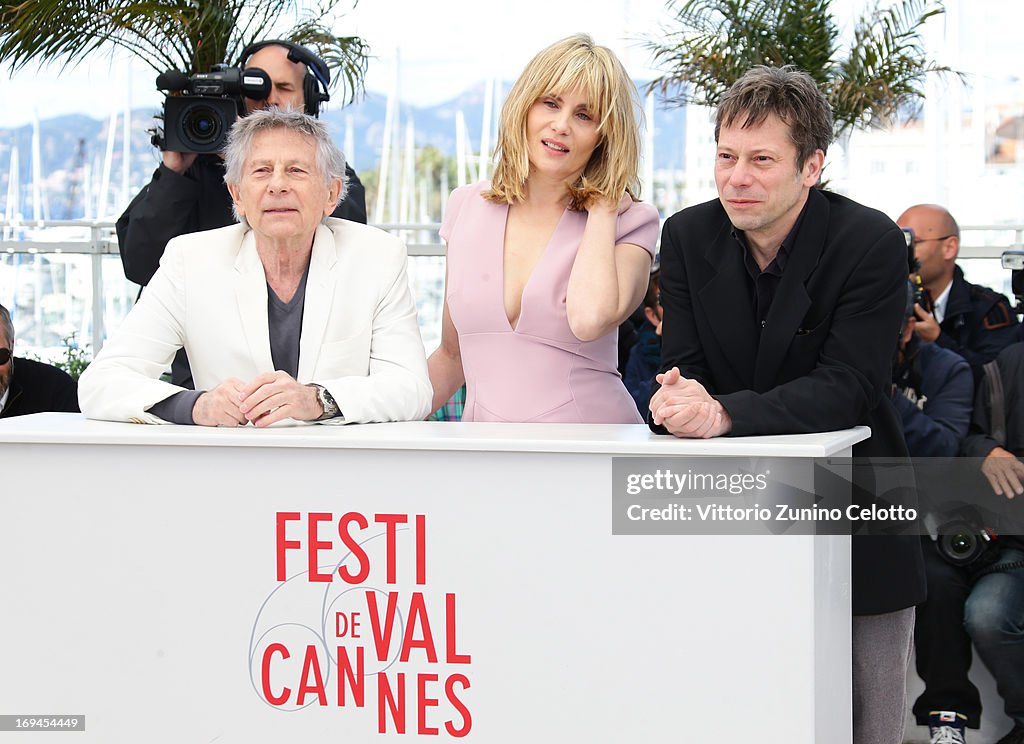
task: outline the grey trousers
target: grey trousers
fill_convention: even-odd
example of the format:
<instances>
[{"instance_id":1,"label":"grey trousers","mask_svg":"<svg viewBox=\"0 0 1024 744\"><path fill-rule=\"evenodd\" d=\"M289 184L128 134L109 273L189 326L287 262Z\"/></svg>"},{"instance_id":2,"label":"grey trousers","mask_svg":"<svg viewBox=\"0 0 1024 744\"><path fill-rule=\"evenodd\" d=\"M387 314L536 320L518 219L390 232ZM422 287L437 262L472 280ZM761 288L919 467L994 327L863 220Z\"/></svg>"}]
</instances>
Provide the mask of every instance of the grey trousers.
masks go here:
<instances>
[{"instance_id":1,"label":"grey trousers","mask_svg":"<svg viewBox=\"0 0 1024 744\"><path fill-rule=\"evenodd\" d=\"M906 679L911 650L914 624L914 607L877 615L854 616L852 625L853 695L853 744L902 744L907 711L906 700Z\"/></svg>"}]
</instances>

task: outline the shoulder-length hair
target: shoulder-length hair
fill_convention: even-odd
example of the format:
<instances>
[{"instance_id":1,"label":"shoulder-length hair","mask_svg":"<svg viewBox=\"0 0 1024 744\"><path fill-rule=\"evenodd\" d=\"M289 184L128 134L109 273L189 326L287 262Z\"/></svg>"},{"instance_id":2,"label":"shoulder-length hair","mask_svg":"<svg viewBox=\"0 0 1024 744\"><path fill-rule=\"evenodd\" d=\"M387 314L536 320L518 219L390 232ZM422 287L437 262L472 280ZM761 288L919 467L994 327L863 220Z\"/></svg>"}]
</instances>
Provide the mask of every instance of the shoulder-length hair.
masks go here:
<instances>
[{"instance_id":1,"label":"shoulder-length hair","mask_svg":"<svg viewBox=\"0 0 1024 744\"><path fill-rule=\"evenodd\" d=\"M530 167L526 137L527 116L530 109L537 100L546 95L557 95L579 89L588 97L588 112L598 124L599 142L578 181L568 186L571 209L585 210L601 197L617 200L626 192L635 200L639 195L639 126L643 116L636 88L622 64L609 48L596 45L588 35L578 34L559 41L543 50L532 59L514 85L502 108L497 147L497 161L491 186L482 196L493 202L510 204L523 201Z\"/></svg>"}]
</instances>

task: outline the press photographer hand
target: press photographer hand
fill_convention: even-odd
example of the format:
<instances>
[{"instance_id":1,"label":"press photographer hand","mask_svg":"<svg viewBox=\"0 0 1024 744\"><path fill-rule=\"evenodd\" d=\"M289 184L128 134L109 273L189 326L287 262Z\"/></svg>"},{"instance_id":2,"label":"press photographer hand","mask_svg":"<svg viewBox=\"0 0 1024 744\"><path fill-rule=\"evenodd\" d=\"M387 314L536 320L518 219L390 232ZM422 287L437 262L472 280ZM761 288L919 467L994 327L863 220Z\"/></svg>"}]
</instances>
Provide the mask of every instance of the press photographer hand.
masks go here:
<instances>
[{"instance_id":1,"label":"press photographer hand","mask_svg":"<svg viewBox=\"0 0 1024 744\"><path fill-rule=\"evenodd\" d=\"M1024 464L1012 453L1000 447L996 447L986 457L981 466L982 472L988 480L996 495L1005 495L1009 500L1018 495L1024 494Z\"/></svg>"},{"instance_id":2,"label":"press photographer hand","mask_svg":"<svg viewBox=\"0 0 1024 744\"><path fill-rule=\"evenodd\" d=\"M933 314L924 309L920 304L914 303L914 310L916 318L915 332L923 341L930 342L934 342L941 333L941 329Z\"/></svg>"},{"instance_id":3,"label":"press photographer hand","mask_svg":"<svg viewBox=\"0 0 1024 744\"><path fill-rule=\"evenodd\" d=\"M194 163L197 156L197 153L185 153L165 150L162 154L163 165L181 176Z\"/></svg>"}]
</instances>

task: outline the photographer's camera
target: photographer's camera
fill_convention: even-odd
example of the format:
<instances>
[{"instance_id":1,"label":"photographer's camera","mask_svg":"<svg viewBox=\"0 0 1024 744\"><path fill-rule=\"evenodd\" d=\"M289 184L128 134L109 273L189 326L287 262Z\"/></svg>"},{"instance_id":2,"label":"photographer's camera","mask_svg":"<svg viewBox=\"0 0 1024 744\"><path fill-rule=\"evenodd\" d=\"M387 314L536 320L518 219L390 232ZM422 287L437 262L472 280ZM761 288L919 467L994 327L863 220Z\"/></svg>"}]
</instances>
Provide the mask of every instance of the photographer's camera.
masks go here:
<instances>
[{"instance_id":1,"label":"photographer's camera","mask_svg":"<svg viewBox=\"0 0 1024 744\"><path fill-rule=\"evenodd\" d=\"M980 527L970 522L963 520L954 520L940 526L937 541L937 548L941 556L953 565L967 566L972 564L979 560L993 542L994 536L990 529Z\"/></svg>"},{"instance_id":2,"label":"photographer's camera","mask_svg":"<svg viewBox=\"0 0 1024 744\"><path fill-rule=\"evenodd\" d=\"M912 277L911 281L913 286L913 302L929 313L934 312L934 303L930 293L924 285L919 273L921 265L915 254L915 238L912 228L902 228L908 252L908 272Z\"/></svg>"}]
</instances>

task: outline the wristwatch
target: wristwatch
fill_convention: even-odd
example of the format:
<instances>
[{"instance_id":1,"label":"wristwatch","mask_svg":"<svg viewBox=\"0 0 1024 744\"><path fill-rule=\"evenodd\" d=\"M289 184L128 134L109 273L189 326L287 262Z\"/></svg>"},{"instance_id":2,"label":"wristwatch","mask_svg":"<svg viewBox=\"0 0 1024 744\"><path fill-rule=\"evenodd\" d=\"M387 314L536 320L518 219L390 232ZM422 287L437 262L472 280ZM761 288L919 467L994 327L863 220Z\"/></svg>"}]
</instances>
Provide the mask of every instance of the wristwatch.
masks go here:
<instances>
[{"instance_id":1,"label":"wristwatch","mask_svg":"<svg viewBox=\"0 0 1024 744\"><path fill-rule=\"evenodd\" d=\"M315 420L320 421L339 416L341 412L338 405L332 395L324 386L315 383L311 383L307 386L312 387L316 390L318 398L324 412Z\"/></svg>"}]
</instances>

